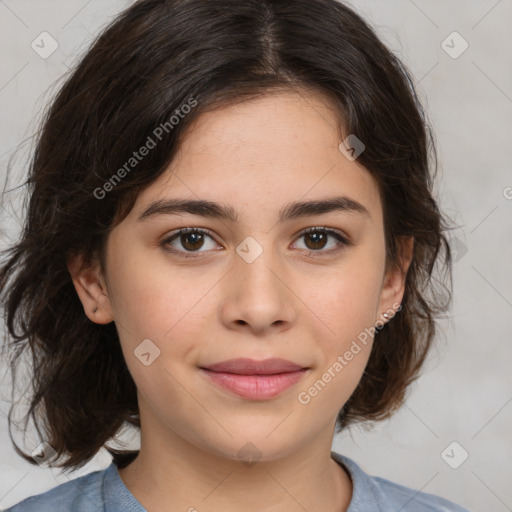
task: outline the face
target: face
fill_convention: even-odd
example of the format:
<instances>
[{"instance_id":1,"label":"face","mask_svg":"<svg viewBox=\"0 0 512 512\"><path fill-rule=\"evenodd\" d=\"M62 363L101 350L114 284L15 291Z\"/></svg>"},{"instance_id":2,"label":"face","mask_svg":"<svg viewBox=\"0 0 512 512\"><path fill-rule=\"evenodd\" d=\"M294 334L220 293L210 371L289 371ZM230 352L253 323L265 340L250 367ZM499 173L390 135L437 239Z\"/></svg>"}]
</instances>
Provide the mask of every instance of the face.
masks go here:
<instances>
[{"instance_id":1,"label":"face","mask_svg":"<svg viewBox=\"0 0 512 512\"><path fill-rule=\"evenodd\" d=\"M271 460L290 453L322 435L331 442L336 416L358 384L367 363L373 341L370 328L397 307L403 295L402 274L385 275L385 248L382 206L377 186L369 172L342 153L333 109L320 95L289 93L275 94L203 114L189 129L178 154L168 170L139 195L131 212L109 235L105 268L93 267L80 273L70 268L76 288L91 320L100 323L115 321L126 362L138 389L143 429L177 439L228 458L234 458L251 441L262 459ZM238 357L259 360L282 358L306 369L278 377L214 375L202 368ZM173 208L169 201L209 201L219 208ZM330 207L300 208L293 203L332 201Z\"/></svg>"}]
</instances>

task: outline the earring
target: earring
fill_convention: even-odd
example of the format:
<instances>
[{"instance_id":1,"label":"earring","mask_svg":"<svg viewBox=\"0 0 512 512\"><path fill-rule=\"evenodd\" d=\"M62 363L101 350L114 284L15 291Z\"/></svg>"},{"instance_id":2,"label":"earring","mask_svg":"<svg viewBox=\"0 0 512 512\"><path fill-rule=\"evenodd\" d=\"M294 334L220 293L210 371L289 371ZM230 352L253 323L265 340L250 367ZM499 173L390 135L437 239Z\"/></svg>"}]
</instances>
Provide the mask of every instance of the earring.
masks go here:
<instances>
[{"instance_id":1,"label":"earring","mask_svg":"<svg viewBox=\"0 0 512 512\"><path fill-rule=\"evenodd\" d=\"M384 318L388 319L389 317L390 316L386 313L383 314Z\"/></svg>"},{"instance_id":2,"label":"earring","mask_svg":"<svg viewBox=\"0 0 512 512\"><path fill-rule=\"evenodd\" d=\"M98 308L96 305L93 309L94 314L96 311L97 313Z\"/></svg>"}]
</instances>

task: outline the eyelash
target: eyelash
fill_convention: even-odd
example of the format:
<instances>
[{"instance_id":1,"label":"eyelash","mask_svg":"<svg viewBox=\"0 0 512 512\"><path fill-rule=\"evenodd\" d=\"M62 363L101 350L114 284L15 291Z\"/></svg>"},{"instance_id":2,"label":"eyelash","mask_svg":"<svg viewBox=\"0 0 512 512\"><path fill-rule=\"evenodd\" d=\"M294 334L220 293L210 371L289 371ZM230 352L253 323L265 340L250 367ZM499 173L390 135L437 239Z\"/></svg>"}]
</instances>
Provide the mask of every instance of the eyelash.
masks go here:
<instances>
[{"instance_id":1,"label":"eyelash","mask_svg":"<svg viewBox=\"0 0 512 512\"><path fill-rule=\"evenodd\" d=\"M334 230L323 227L311 227L301 232L297 238L300 238L313 232L321 232L332 236L338 240L338 244L336 248L327 251L317 250L318 251L311 250L308 252L308 256L317 257L322 257L325 255L331 255L338 252L344 248L352 245L352 242ZM206 235L213 239L215 239L210 232L206 229L190 227L192 228L182 228L178 230L161 242L161 246L168 252L178 255L185 258L194 258L201 257L200 252L208 252L206 251L198 251L194 252L180 251L174 249L169 246L170 243L183 234L196 233Z\"/></svg>"}]
</instances>

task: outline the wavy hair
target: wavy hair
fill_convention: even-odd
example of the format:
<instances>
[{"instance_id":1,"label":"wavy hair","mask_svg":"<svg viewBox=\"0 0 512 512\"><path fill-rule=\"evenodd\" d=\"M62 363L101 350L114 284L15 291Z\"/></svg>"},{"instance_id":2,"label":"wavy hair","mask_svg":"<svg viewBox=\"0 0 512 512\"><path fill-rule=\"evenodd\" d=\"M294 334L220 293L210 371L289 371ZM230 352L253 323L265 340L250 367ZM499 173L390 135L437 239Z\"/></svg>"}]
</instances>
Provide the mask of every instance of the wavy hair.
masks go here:
<instances>
[{"instance_id":1,"label":"wavy hair","mask_svg":"<svg viewBox=\"0 0 512 512\"><path fill-rule=\"evenodd\" d=\"M59 467L79 468L105 447L119 468L128 465L139 451L118 449L108 444L124 425L141 428L135 384L124 360L115 324L97 325L86 317L65 263L69 254L84 254L84 265L99 256L104 263L105 239L112 228L128 214L138 194L165 171L176 152L182 132L203 112L279 90L314 90L332 101L339 115L341 135L355 134L367 147L357 160L377 181L383 204L387 269L399 264L399 237L413 236L415 243L400 312L377 332L368 363L356 390L338 414L337 432L354 423L386 419L404 402L406 389L416 378L436 335L437 316L449 308L452 293L451 254L445 231L449 227L432 194L438 165L432 131L406 66L379 39L373 28L349 7L335 0L139 0L124 11L98 36L65 81L44 114L24 185L28 193L26 217L19 240L1 253L0 296L5 319L10 366L14 382L22 353L31 356L31 394L24 427L31 416L39 434L58 453ZM138 148L161 126L168 126L157 145L119 180L111 181ZM168 122L193 98L195 105L171 130ZM17 446L11 432L14 398L9 411L9 434L18 454L35 465L36 461ZM436 281L436 269L444 274Z\"/></svg>"}]
</instances>

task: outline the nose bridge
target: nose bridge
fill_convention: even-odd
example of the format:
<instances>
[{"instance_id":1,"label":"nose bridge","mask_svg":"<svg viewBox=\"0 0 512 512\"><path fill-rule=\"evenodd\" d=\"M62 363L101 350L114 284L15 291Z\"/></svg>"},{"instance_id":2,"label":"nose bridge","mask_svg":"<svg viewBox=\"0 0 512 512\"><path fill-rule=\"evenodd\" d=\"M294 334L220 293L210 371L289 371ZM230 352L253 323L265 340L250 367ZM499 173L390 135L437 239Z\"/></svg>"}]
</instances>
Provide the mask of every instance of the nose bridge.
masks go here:
<instances>
[{"instance_id":1,"label":"nose bridge","mask_svg":"<svg viewBox=\"0 0 512 512\"><path fill-rule=\"evenodd\" d=\"M244 289L252 289L257 292L259 290L269 294L282 286L275 274L281 266L278 262L275 251L272 245L272 236L257 235L257 239L251 236L247 237L239 245L236 250L238 259L234 269Z\"/></svg>"},{"instance_id":2,"label":"nose bridge","mask_svg":"<svg viewBox=\"0 0 512 512\"><path fill-rule=\"evenodd\" d=\"M283 268L276 250L272 247L272 236L258 236L258 240L254 237L248 237L236 248L237 254L231 274L233 280L230 286L231 290L228 301L229 306L224 310L229 313L226 320L247 323L255 330L263 330L273 324L292 320L293 307L290 301L292 296L285 285L286 280Z\"/></svg>"}]
</instances>

